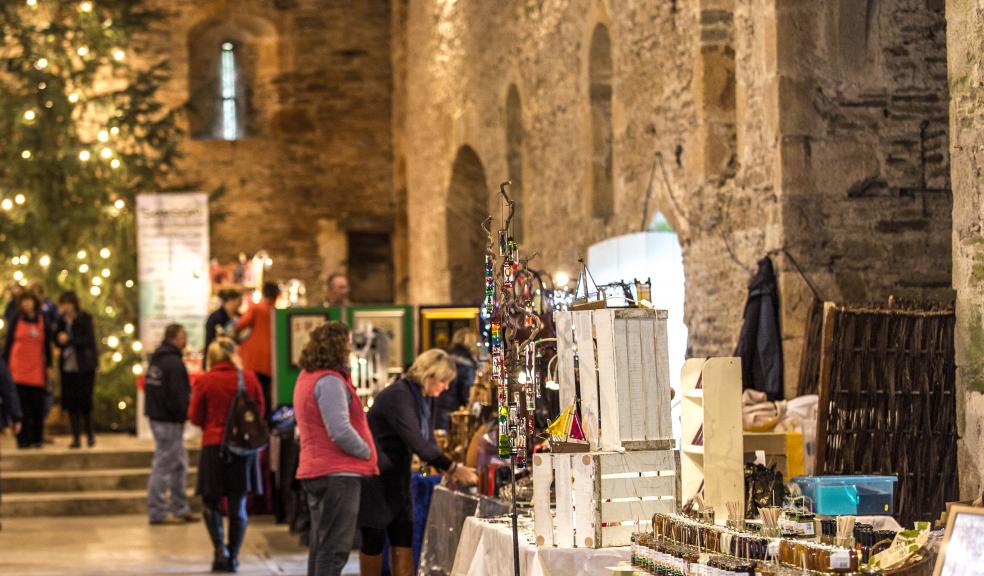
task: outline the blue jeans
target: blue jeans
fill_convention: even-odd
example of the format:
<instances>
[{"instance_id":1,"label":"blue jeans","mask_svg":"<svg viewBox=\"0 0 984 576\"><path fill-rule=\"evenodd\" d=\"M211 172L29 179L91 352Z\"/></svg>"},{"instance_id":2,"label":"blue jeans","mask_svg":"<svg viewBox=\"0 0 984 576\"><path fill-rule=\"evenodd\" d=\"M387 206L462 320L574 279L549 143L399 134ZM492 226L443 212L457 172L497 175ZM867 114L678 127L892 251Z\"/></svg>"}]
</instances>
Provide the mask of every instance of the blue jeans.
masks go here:
<instances>
[{"instance_id":1,"label":"blue jeans","mask_svg":"<svg viewBox=\"0 0 984 576\"><path fill-rule=\"evenodd\" d=\"M186 481L188 466L188 456L183 441L183 423L156 421L151 420L150 424L155 441L155 450L151 474L149 478L147 508L150 521L162 521L170 511L174 516L186 516L190 514L186 490ZM166 497L168 490L170 494L169 506Z\"/></svg>"}]
</instances>

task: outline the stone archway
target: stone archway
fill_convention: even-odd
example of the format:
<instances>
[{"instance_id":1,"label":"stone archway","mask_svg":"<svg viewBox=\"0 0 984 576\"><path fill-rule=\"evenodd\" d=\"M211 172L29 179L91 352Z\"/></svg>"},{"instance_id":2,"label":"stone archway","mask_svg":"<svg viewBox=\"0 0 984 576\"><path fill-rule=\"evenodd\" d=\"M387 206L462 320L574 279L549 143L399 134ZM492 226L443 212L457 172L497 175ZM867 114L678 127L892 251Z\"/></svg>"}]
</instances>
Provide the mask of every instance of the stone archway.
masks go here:
<instances>
[{"instance_id":1,"label":"stone archway","mask_svg":"<svg viewBox=\"0 0 984 576\"><path fill-rule=\"evenodd\" d=\"M446 235L448 259L449 291L452 303L458 305L476 305L482 302L484 289L484 254L487 238L481 227L483 220L488 216L489 192L483 166L476 152L469 146L465 145L458 150L452 169L446 211Z\"/></svg>"}]
</instances>

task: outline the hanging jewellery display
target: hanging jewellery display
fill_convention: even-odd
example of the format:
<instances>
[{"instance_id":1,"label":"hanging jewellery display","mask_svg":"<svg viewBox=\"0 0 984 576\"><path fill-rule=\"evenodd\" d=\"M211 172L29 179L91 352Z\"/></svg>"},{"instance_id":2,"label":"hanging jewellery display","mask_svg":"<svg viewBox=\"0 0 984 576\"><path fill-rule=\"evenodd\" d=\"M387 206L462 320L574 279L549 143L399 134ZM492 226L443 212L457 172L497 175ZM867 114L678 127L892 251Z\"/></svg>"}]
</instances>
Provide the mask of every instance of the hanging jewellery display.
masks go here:
<instances>
[{"instance_id":1,"label":"hanging jewellery display","mask_svg":"<svg viewBox=\"0 0 984 576\"><path fill-rule=\"evenodd\" d=\"M533 303L532 273L526 268L526 261L521 260L514 232L515 203L505 190L511 183L507 181L500 185L501 228L497 231L498 255L494 249L494 237L491 230L492 217L485 220L483 227L488 236L485 258L485 287L483 310L488 319L493 383L498 403L498 452L500 457L510 461L512 474L512 514L514 565L515 574L519 576L518 511L516 505L516 471L526 467L529 442L532 435L536 399L539 395L538 376L533 368L536 355L535 340L542 327L541 319L535 314Z\"/></svg>"}]
</instances>

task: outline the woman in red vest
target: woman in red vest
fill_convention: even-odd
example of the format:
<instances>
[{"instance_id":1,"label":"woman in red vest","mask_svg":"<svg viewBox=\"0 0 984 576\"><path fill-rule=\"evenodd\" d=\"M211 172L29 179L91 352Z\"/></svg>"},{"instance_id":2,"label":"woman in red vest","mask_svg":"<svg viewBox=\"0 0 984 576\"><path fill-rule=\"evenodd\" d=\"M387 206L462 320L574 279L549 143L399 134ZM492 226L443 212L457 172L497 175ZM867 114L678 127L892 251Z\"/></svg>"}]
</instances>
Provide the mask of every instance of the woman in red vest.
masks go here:
<instances>
[{"instance_id":1,"label":"woman in red vest","mask_svg":"<svg viewBox=\"0 0 984 576\"><path fill-rule=\"evenodd\" d=\"M17 388L23 415L23 420L21 430L17 437L18 448L40 448L43 444L44 411L47 385L51 377L51 365L52 367L50 329L40 311L41 306L37 296L30 292L25 292L19 296L18 312L7 328L6 341L3 354Z\"/></svg>"},{"instance_id":2,"label":"woman in red vest","mask_svg":"<svg viewBox=\"0 0 984 576\"><path fill-rule=\"evenodd\" d=\"M263 492L256 456L243 456L223 452L221 448L230 408L237 394L240 376L247 393L256 400L262 418L266 409L261 385L255 373L242 370L235 343L229 338L222 337L214 340L208 347L206 360L209 371L196 379L189 404L189 422L202 428L202 448L198 469L197 493L203 499L203 518L214 547L213 572L235 572L238 567L238 553L244 537L247 524L246 495ZM220 506L222 497L226 498L229 515L228 544L224 542L222 513Z\"/></svg>"},{"instance_id":3,"label":"woman in red vest","mask_svg":"<svg viewBox=\"0 0 984 576\"><path fill-rule=\"evenodd\" d=\"M362 478L378 474L376 451L362 403L351 381L348 367L352 336L344 323L331 321L313 330L298 362L303 370L297 380L293 398L295 414L300 436L300 457L296 477L302 482L311 517L311 528L308 567L308 576L336 576L340 574L352 549L360 503Z\"/></svg>"}]
</instances>

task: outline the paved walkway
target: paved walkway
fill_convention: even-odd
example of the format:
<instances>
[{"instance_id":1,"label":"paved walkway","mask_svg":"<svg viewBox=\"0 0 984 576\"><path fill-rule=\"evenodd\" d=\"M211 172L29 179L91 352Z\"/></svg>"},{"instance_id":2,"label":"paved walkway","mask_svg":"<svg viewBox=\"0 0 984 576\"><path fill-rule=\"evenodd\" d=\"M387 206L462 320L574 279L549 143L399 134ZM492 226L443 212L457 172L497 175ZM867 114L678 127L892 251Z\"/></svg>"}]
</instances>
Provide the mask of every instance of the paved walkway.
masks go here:
<instances>
[{"instance_id":1,"label":"paved walkway","mask_svg":"<svg viewBox=\"0 0 984 576\"><path fill-rule=\"evenodd\" d=\"M212 551L204 525L200 522L188 525L150 527L145 515L24 518L4 518L0 507L0 576L32 576L199 575L210 574ZM269 575L302 575L306 573L307 550L298 544L297 537L290 534L286 526L274 524L271 516L251 517L241 555L240 573L250 576ZM153 441L125 435L99 435L95 449L82 448L81 452L108 452L153 449ZM69 437L56 435L54 444L30 453L55 456L66 452L77 453L68 449ZM0 453L6 456L17 452L10 434L0 434ZM357 555L353 555L343 574L358 575ZM199 441L191 439L187 445L196 447Z\"/></svg>"},{"instance_id":2,"label":"paved walkway","mask_svg":"<svg viewBox=\"0 0 984 576\"><path fill-rule=\"evenodd\" d=\"M210 574L211 548L203 524L151 527L144 516L110 516L81 518L18 518L4 520L0 538L0 574L37 576L178 575ZM270 517L251 518L241 556L240 575L302 575L306 573L307 552L283 526L273 524ZM343 574L358 575L357 558L354 554Z\"/></svg>"}]
</instances>

